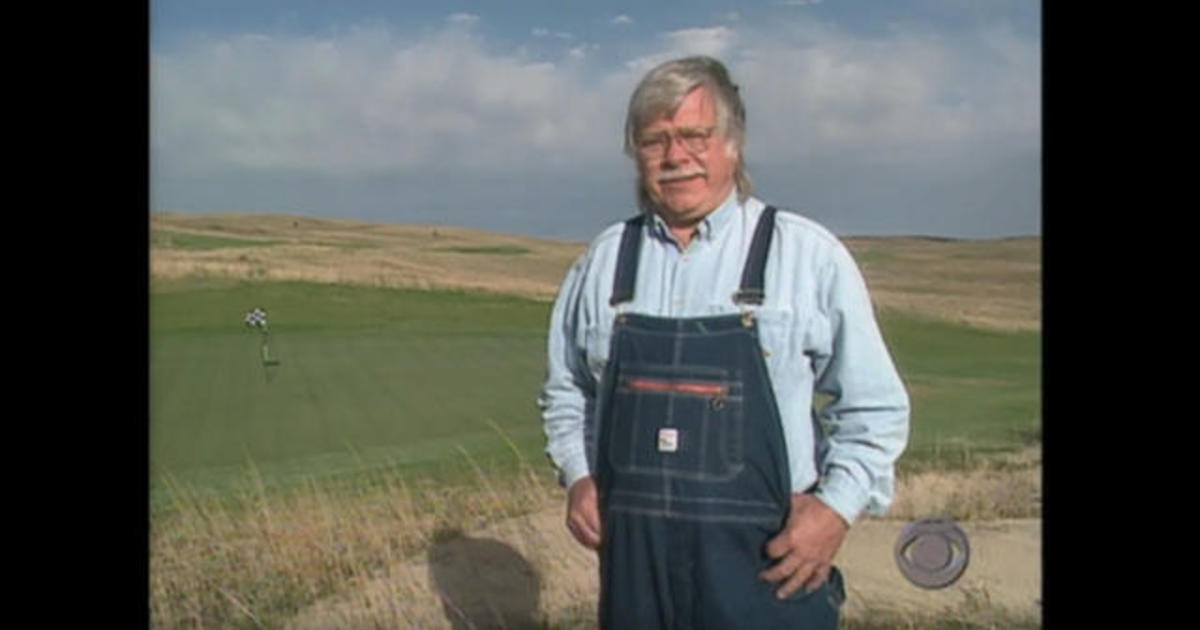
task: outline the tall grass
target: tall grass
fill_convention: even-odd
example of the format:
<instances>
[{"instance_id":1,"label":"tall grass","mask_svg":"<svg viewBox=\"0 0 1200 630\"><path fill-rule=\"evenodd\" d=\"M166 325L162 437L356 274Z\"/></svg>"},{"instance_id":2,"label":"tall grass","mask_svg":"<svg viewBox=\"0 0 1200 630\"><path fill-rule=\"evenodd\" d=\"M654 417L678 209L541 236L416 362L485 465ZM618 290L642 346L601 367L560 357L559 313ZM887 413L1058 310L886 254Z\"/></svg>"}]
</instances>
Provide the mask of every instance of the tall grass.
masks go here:
<instances>
[{"instance_id":1,"label":"tall grass","mask_svg":"<svg viewBox=\"0 0 1200 630\"><path fill-rule=\"evenodd\" d=\"M479 468L477 485L452 487L421 479L409 480L389 472L364 468L353 482L322 480L302 485L268 487L254 463L248 463L239 489L224 495L203 494L167 475L166 501L151 518L151 623L155 628L278 628L305 606L384 573L433 542L438 531L471 529L533 509L550 494L550 486L525 468L524 474L495 477Z\"/></svg>"},{"instance_id":2,"label":"tall grass","mask_svg":"<svg viewBox=\"0 0 1200 630\"><path fill-rule=\"evenodd\" d=\"M939 444L932 455L901 463L898 468L894 502L888 513L889 518L908 520L935 514L961 520L973 520L1040 517L1042 501L1042 451L1040 442L1029 443L1022 448L992 452L980 452L966 442L957 440L944 444Z\"/></svg>"},{"instance_id":3,"label":"tall grass","mask_svg":"<svg viewBox=\"0 0 1200 630\"><path fill-rule=\"evenodd\" d=\"M152 517L150 535L151 621L155 628L277 628L314 601L343 592L369 579L388 575L389 570L431 546L440 533L477 530L485 525L543 508L555 498L553 482L525 467L521 473L495 476L480 468L476 485L453 487L381 473L364 472L365 484L310 483L306 486L268 491L253 468L247 469L244 488L228 497L198 495L182 485L170 483L168 504Z\"/></svg>"},{"instance_id":4,"label":"tall grass","mask_svg":"<svg viewBox=\"0 0 1200 630\"><path fill-rule=\"evenodd\" d=\"M465 450L461 454L476 470L473 483L447 486L443 481L404 476L393 469L364 469L355 480L313 480L302 486L269 486L252 463L247 465L238 489L223 496L203 493L167 476L166 501L151 515L150 615L153 628L426 628L493 627L594 628L594 578L585 564L568 565L573 543L560 533L549 536L524 526L518 516L562 507L562 492L544 470L529 466L516 446L494 426L518 460L517 468L477 464ZM452 623L455 614L452 600L432 586L424 564L438 546L484 530L517 542L515 554L543 584L543 593L556 589L557 596L546 597L525 625L477 624ZM1029 450L1000 459L979 457L974 468L941 472L929 470L900 477L895 518L943 512L964 519L1038 515L1034 498L1018 492L1003 500L980 503L977 497L992 496L1001 487L1038 487L1040 451ZM922 614L878 608L852 614L842 625L847 630L878 630L894 628L1037 628L1037 620L992 606L982 590L956 608ZM571 590L545 581L578 581Z\"/></svg>"}]
</instances>

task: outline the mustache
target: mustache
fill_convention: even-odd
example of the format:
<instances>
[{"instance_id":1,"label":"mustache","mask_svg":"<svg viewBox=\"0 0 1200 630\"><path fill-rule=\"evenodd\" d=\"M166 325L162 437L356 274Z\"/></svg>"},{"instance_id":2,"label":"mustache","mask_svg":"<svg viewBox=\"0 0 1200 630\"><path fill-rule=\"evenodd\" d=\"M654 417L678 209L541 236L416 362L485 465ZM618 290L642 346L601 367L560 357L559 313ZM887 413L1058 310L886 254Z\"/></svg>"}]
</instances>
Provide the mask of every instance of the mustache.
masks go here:
<instances>
[{"instance_id":1,"label":"mustache","mask_svg":"<svg viewBox=\"0 0 1200 630\"><path fill-rule=\"evenodd\" d=\"M656 180L659 184L699 176L707 176L706 170L701 168L696 168L687 170L666 171L660 172Z\"/></svg>"}]
</instances>

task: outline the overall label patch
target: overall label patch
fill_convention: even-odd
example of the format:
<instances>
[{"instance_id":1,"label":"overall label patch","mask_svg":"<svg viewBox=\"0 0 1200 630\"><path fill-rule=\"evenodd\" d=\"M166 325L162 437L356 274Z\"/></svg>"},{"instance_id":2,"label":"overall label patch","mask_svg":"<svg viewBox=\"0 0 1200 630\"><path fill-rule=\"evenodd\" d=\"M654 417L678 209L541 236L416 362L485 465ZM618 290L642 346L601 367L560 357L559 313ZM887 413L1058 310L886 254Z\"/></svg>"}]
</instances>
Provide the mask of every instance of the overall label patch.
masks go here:
<instances>
[{"instance_id":1,"label":"overall label patch","mask_svg":"<svg viewBox=\"0 0 1200 630\"><path fill-rule=\"evenodd\" d=\"M678 429L672 428L661 428L658 433L658 451L663 452L676 452L678 449Z\"/></svg>"}]
</instances>

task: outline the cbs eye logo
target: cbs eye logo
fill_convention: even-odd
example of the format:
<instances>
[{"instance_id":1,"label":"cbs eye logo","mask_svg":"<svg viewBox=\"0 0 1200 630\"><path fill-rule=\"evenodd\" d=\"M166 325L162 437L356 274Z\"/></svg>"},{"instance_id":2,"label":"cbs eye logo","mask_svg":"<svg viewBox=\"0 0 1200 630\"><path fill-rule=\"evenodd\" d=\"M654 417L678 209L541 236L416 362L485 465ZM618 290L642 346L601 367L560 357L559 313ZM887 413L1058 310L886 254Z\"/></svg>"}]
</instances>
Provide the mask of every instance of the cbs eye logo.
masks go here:
<instances>
[{"instance_id":1,"label":"cbs eye logo","mask_svg":"<svg viewBox=\"0 0 1200 630\"><path fill-rule=\"evenodd\" d=\"M970 552L967 536L951 518L931 518L919 519L907 525L901 533L895 545L895 558L900 571L912 583L925 589L938 589L951 585L960 578L967 568Z\"/></svg>"}]
</instances>

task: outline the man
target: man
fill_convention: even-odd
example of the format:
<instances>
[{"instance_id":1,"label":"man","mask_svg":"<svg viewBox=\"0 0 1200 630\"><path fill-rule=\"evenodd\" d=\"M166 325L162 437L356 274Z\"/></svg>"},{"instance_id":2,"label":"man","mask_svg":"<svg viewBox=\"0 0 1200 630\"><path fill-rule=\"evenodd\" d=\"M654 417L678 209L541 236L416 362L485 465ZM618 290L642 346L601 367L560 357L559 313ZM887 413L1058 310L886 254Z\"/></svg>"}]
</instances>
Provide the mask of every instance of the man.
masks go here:
<instances>
[{"instance_id":1,"label":"man","mask_svg":"<svg viewBox=\"0 0 1200 630\"><path fill-rule=\"evenodd\" d=\"M601 573L600 622L602 628L836 628L845 590L833 560L851 524L863 512L881 514L892 501L894 464L908 440L909 400L878 330L864 282L847 249L828 231L795 213L775 210L753 196L743 157L745 115L739 93L722 64L706 56L667 61L648 73L630 98L624 150L637 162L640 215L602 231L567 274L551 316L547 378L540 400L550 457L567 492L567 527L580 543L599 552Z\"/></svg>"}]
</instances>

